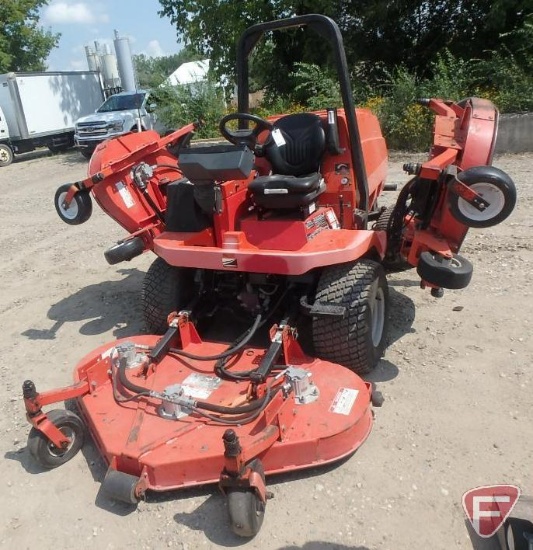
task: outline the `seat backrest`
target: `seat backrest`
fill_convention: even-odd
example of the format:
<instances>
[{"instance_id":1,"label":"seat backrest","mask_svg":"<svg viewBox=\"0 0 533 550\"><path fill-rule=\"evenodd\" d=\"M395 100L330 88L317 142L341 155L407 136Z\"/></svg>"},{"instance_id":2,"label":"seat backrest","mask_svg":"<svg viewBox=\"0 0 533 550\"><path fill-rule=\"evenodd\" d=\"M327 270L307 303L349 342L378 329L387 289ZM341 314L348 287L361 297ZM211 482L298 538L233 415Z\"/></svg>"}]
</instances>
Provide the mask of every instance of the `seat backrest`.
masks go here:
<instances>
[{"instance_id":1,"label":"seat backrest","mask_svg":"<svg viewBox=\"0 0 533 550\"><path fill-rule=\"evenodd\" d=\"M317 115L310 113L297 113L282 117L274 123L272 138L265 147L265 156L271 164L273 173L287 175L300 176L319 171L320 162L325 149L326 142L325 135L321 120Z\"/></svg>"}]
</instances>

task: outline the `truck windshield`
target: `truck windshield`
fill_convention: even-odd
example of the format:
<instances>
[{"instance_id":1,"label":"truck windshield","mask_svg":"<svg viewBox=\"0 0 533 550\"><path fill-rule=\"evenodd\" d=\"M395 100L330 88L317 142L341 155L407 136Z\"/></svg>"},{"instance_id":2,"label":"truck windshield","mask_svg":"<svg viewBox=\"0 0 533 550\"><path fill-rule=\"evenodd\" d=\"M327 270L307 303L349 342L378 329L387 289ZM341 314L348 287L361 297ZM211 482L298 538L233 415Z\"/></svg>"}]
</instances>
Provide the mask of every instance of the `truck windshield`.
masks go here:
<instances>
[{"instance_id":1,"label":"truck windshield","mask_svg":"<svg viewBox=\"0 0 533 550\"><path fill-rule=\"evenodd\" d=\"M124 95L115 95L108 98L96 112L100 112L121 111L141 108L145 95L144 93L136 93L138 94Z\"/></svg>"}]
</instances>

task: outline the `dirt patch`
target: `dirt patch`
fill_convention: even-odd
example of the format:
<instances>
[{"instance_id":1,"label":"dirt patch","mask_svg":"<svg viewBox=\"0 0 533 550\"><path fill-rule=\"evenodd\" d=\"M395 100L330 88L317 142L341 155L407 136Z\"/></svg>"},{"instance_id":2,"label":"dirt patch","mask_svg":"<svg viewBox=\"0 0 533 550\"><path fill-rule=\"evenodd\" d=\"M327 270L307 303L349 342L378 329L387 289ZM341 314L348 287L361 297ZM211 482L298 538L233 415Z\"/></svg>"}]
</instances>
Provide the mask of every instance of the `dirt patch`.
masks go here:
<instances>
[{"instance_id":1,"label":"dirt patch","mask_svg":"<svg viewBox=\"0 0 533 550\"><path fill-rule=\"evenodd\" d=\"M56 215L52 199L58 185L84 178L87 163L76 153L53 156L32 156L0 170L1 265L0 318L2 332L0 450L2 458L0 545L5 548L156 549L167 547L190 549L240 546L259 549L447 549L495 548L492 542L471 541L460 504L463 491L479 485L510 483L519 485L525 493L533 493L532 457L533 423L532 267L533 155L500 156L494 163L514 177L520 195L515 213L499 227L470 231L461 253L474 262L474 278L467 290L447 292L440 301L418 288L417 274L411 271L389 275L392 300L390 346L371 379L379 384L387 402L377 411L373 434L354 456L335 467L276 478L268 483L276 497L269 503L263 528L255 539L244 543L229 531L224 500L215 488L152 495L135 509L109 501L98 492L105 468L92 444L86 444L82 453L59 469L43 473L31 460L26 449L27 426L21 396L21 382L31 377L42 390L70 383L75 363L100 344L141 331L139 292L143 276L153 258L151 253L119 266L108 266L102 252L122 236L122 229L95 206L92 218L83 226L66 226ZM393 156L390 181L406 181L400 166L409 156Z\"/></svg>"}]
</instances>

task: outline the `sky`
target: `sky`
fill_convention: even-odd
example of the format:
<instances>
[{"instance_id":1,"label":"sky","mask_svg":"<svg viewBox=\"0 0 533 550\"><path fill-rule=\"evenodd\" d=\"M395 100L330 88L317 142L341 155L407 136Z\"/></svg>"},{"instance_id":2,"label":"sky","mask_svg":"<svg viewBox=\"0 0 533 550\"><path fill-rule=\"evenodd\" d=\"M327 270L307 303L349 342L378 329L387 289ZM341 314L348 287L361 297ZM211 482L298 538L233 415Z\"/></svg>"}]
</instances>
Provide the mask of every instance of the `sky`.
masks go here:
<instances>
[{"instance_id":1,"label":"sky","mask_svg":"<svg viewBox=\"0 0 533 550\"><path fill-rule=\"evenodd\" d=\"M161 7L158 0L90 0L86 1L70 0L50 0L48 5L43 7L40 12L40 22L41 26L55 33L62 33L57 48L53 49L47 60L48 70L64 71L71 70L88 70L85 52L85 45L91 46L94 50L94 40L98 41L102 44L109 44L113 53L114 29L118 31L121 37L127 36L130 41L130 46L133 54L143 54L153 57L176 54L182 48L177 42L176 33L168 18L160 18L157 12Z\"/></svg>"}]
</instances>

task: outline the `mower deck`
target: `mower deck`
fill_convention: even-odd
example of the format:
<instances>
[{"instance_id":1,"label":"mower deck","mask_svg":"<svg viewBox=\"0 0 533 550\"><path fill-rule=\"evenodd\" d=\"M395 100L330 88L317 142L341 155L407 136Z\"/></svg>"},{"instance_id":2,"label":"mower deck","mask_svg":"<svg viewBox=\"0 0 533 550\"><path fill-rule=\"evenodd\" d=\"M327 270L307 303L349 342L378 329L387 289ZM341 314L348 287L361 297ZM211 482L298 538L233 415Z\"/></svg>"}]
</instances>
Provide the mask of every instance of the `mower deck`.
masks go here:
<instances>
[{"instance_id":1,"label":"mower deck","mask_svg":"<svg viewBox=\"0 0 533 550\"><path fill-rule=\"evenodd\" d=\"M260 528L268 496L264 475L303 469L331 463L350 455L365 441L372 427L372 403L379 405L379 395L353 372L339 365L305 356L296 339L296 331L284 322L270 329L270 345L265 349L247 345L260 325L260 314L249 330L234 345L201 340L187 312L170 315L168 331L161 337L150 335L136 336L99 347L81 360L74 369L74 385L40 393L32 381L24 382L23 391L28 420L33 426L28 441L28 449L43 467L53 468L71 459L82 446L84 427L88 430L109 467L101 488L112 498L134 504L142 498L147 490L162 491L217 482L228 499L228 510L234 532L242 536L254 536ZM53 410L45 413L42 407L75 398L83 420L71 411Z\"/></svg>"},{"instance_id":2,"label":"mower deck","mask_svg":"<svg viewBox=\"0 0 533 550\"><path fill-rule=\"evenodd\" d=\"M113 469L142 478L145 488L158 491L218 482L224 465L224 447L222 438L228 427L194 415L187 415L178 419L161 417L160 399L142 398L123 403L115 401L111 379L106 375L110 365L104 359L122 340L110 346L103 346L84 358L75 369L75 379L105 380L92 391L77 400L97 447ZM355 374L341 366L309 358L304 358L297 366L311 374L319 396L313 403L299 404L293 395L283 398L280 392L255 421L233 427L240 440L245 462L257 456L261 459L266 475L311 467L341 459L356 450L368 436L372 422L369 387ZM169 353L157 366L154 372L145 379L139 375L139 369L132 369L128 377L148 390L162 392L171 385L180 384L187 388L186 394L212 403L227 406L241 405L246 402L250 384L246 381L237 382L220 379L213 374L214 361L204 362L178 358ZM266 350L250 348L236 361L232 362L231 370L244 370L258 366ZM228 346L205 342L187 346L187 352L209 355L220 353ZM138 336L127 340L136 344L154 346L158 338L152 336ZM274 434L278 435L270 446L258 454L254 453Z\"/></svg>"}]
</instances>

